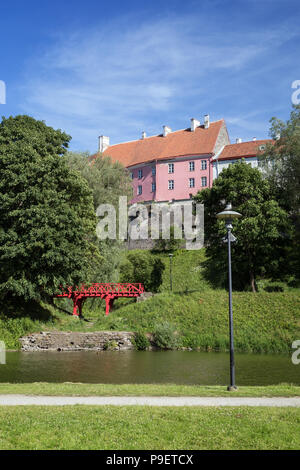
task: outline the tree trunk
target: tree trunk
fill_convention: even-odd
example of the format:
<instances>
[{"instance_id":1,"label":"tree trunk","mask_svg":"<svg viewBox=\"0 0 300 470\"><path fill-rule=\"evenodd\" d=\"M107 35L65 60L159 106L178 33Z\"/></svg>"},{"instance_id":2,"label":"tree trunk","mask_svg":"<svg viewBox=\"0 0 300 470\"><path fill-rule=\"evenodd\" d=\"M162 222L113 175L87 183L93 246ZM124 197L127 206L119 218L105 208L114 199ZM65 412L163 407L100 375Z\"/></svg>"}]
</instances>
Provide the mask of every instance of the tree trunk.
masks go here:
<instances>
[{"instance_id":1,"label":"tree trunk","mask_svg":"<svg viewBox=\"0 0 300 470\"><path fill-rule=\"evenodd\" d=\"M257 291L256 287L255 278L253 271L250 271L250 283L252 291L252 292L256 293Z\"/></svg>"}]
</instances>

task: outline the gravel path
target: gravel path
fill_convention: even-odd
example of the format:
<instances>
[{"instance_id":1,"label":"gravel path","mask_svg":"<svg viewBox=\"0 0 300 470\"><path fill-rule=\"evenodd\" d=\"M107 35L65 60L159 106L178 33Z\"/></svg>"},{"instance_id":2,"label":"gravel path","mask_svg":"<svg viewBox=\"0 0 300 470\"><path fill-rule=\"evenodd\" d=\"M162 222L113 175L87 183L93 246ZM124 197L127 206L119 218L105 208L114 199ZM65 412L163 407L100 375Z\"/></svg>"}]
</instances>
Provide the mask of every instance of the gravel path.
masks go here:
<instances>
[{"instance_id":1,"label":"gravel path","mask_svg":"<svg viewBox=\"0 0 300 470\"><path fill-rule=\"evenodd\" d=\"M0 406L33 405L59 406L68 405L112 405L119 406L136 405L159 406L254 406L283 407L300 407L300 397L289 397L291 398L277 397L272 398L266 397L257 398L255 397L145 397L129 397L125 396L115 397L102 397L92 396L88 397L54 396L39 396L17 395L0 395Z\"/></svg>"}]
</instances>

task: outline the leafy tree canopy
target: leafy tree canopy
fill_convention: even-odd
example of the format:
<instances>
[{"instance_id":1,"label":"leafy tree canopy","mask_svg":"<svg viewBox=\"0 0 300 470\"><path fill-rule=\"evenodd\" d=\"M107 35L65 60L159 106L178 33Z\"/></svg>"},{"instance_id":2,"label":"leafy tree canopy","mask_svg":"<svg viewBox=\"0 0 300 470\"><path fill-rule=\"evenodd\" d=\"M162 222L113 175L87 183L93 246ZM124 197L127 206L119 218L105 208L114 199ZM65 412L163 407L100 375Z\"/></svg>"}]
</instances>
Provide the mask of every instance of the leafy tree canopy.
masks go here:
<instances>
[{"instance_id":1,"label":"leafy tree canopy","mask_svg":"<svg viewBox=\"0 0 300 470\"><path fill-rule=\"evenodd\" d=\"M225 222L216 219L216 214L224 209L225 202L231 202L234 209L241 213L243 217L233 222L233 233L237 238L237 242L232 244L232 259L233 283L236 288L243 289L249 284L254 292L256 288L255 282L257 275L275 275L284 261L286 240L289 232L288 218L286 213L274 199L269 182L264 178L259 170L252 167L243 160L224 169L218 178L214 182L212 188L200 191L195 197L196 201L204 204L205 220L205 239L209 258L210 274L213 281L220 285L227 285L227 246L221 239L226 235Z\"/></svg>"},{"instance_id":2,"label":"leafy tree canopy","mask_svg":"<svg viewBox=\"0 0 300 470\"><path fill-rule=\"evenodd\" d=\"M132 197L132 185L128 170L118 162L112 162L111 158L106 156L100 156L94 160L90 161L88 152L67 152L66 156L66 160L69 167L79 172L81 176L85 179L92 192L95 212L100 204L112 204L116 210L118 215L119 201L119 196L127 196L128 203ZM123 258L124 243L117 240L98 240L94 239L101 253L101 261L97 259L92 268L91 275L94 282L102 282L117 281L119 277L119 266Z\"/></svg>"},{"instance_id":3,"label":"leafy tree canopy","mask_svg":"<svg viewBox=\"0 0 300 470\"><path fill-rule=\"evenodd\" d=\"M278 199L287 207L290 212L299 218L300 204L300 105L294 105L289 120L284 122L274 117L270 120L271 125L270 132L270 136L274 139L274 143L268 145L264 153L260 156L260 160L263 165L266 172L273 187L277 194Z\"/></svg>"},{"instance_id":4,"label":"leafy tree canopy","mask_svg":"<svg viewBox=\"0 0 300 470\"><path fill-rule=\"evenodd\" d=\"M91 260L98 256L98 250L91 241L95 231L96 221L91 192L86 182L79 174L67 167L65 157L70 136L28 116L17 116L3 119L0 125L0 171L1 175L0 188L0 298L22 297L27 300L51 296L61 284L75 285L86 280Z\"/></svg>"},{"instance_id":5,"label":"leafy tree canopy","mask_svg":"<svg viewBox=\"0 0 300 470\"><path fill-rule=\"evenodd\" d=\"M119 202L119 196L127 196L129 202L132 197L132 186L128 171L120 162L113 162L109 156L100 156L92 161L89 160L89 152L68 152L66 155L67 162L69 167L78 171L86 180L92 191L95 211L100 204L108 203L113 205L117 210Z\"/></svg>"}]
</instances>

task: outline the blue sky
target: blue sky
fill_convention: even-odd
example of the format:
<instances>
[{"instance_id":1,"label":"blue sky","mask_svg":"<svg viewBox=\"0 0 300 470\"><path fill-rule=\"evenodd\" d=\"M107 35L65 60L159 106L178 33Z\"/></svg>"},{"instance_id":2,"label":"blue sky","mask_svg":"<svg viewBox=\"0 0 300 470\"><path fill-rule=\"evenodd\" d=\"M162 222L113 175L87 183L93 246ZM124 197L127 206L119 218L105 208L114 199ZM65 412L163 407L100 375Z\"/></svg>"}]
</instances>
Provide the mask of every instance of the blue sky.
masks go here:
<instances>
[{"instance_id":1,"label":"blue sky","mask_svg":"<svg viewBox=\"0 0 300 470\"><path fill-rule=\"evenodd\" d=\"M0 80L5 81L7 91L6 104L0 104L0 115L28 114L56 128L61 128L72 136L71 150L97 150L97 139L100 134L109 135L112 143L137 139L143 130L149 135L161 133L164 123L174 130L188 127L191 116L202 120L207 112L213 120L225 118L232 143L238 137L248 140L268 137L269 119L274 116L287 120L291 109L292 82L300 79L300 2L296 0L244 0L152 1L144 2L127 0L110 2L91 0L15 1L0 5Z\"/></svg>"}]
</instances>

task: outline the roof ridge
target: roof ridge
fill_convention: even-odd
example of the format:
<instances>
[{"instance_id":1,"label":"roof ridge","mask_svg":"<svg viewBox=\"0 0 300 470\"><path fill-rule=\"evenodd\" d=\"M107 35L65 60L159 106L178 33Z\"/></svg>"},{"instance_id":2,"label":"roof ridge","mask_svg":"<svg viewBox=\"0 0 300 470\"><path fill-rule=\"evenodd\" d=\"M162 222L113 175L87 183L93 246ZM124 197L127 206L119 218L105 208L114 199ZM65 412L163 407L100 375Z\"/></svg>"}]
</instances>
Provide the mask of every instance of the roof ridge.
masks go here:
<instances>
[{"instance_id":1,"label":"roof ridge","mask_svg":"<svg viewBox=\"0 0 300 470\"><path fill-rule=\"evenodd\" d=\"M235 146L237 145L241 145L245 144L254 143L265 141L271 141L274 139L267 138L265 139L258 139L254 141L255 140L246 141L235 143L226 144L225 147L227 147L231 145Z\"/></svg>"},{"instance_id":2,"label":"roof ridge","mask_svg":"<svg viewBox=\"0 0 300 470\"><path fill-rule=\"evenodd\" d=\"M161 136L163 134L161 133L153 135L149 136L144 137L146 138L133 139L135 140L121 142L114 144L108 146L107 148L110 148L119 145L131 143L135 142L142 141L152 138ZM170 134L173 134L179 132L190 130L190 126L186 128L180 129L173 131L170 132ZM209 125L214 124L220 121L224 121L225 123L225 119L223 118L215 121L211 121ZM205 125L203 124L199 126L197 126L197 128L202 127Z\"/></svg>"}]
</instances>

